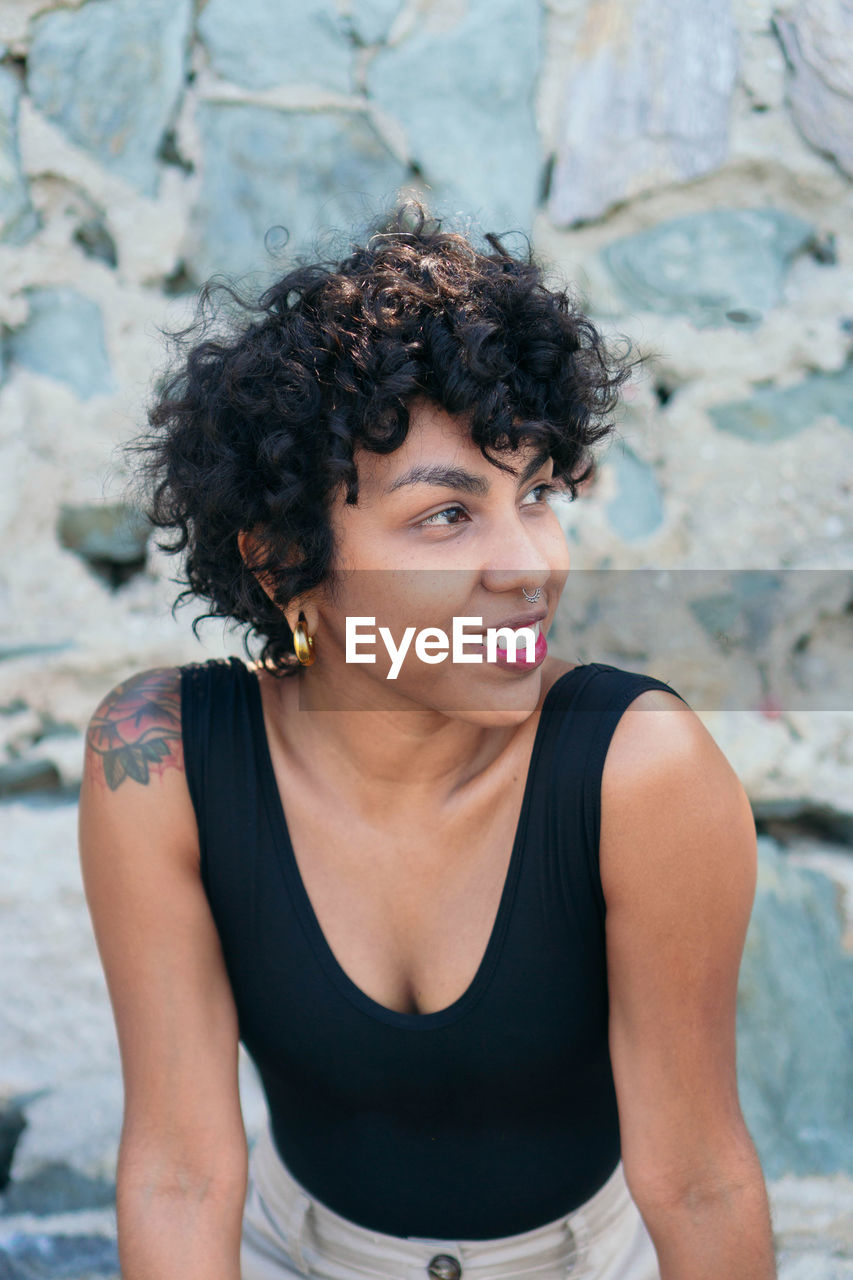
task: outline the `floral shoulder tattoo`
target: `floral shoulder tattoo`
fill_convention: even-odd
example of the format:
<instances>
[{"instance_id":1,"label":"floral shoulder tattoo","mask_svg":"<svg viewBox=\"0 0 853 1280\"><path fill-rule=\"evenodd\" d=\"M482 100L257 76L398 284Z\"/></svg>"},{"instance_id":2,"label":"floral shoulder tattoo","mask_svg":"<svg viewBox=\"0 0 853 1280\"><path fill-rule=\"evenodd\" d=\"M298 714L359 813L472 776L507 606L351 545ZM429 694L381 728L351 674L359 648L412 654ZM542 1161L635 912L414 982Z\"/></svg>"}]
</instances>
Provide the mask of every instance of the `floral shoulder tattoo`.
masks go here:
<instances>
[{"instance_id":1,"label":"floral shoulder tattoo","mask_svg":"<svg viewBox=\"0 0 853 1280\"><path fill-rule=\"evenodd\" d=\"M136 675L116 686L104 699L90 719L86 737L88 751L101 758L104 779L111 790L115 790L127 777L146 786L152 775L160 776L168 768L184 769L180 711L180 673L174 668L156 668Z\"/></svg>"}]
</instances>

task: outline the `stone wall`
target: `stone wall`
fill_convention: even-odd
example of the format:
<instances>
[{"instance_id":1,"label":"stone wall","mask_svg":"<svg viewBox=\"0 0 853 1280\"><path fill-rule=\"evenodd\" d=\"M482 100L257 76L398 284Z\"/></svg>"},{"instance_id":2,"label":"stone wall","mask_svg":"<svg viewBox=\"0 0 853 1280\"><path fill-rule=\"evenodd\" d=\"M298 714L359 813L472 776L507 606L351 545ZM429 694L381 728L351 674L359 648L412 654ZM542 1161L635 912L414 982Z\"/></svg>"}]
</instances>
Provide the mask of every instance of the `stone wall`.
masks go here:
<instances>
[{"instance_id":1,"label":"stone wall","mask_svg":"<svg viewBox=\"0 0 853 1280\"><path fill-rule=\"evenodd\" d=\"M578 503L559 508L574 560L554 639L563 656L608 661L668 678L702 716L746 783L762 833L762 873L743 971L739 1014L742 1096L769 1177L834 1179L853 1172L849 918L845 913L853 834L851 641L853 637L853 10L849 0L278 0L83 0L0 0L0 782L15 867L0 905L15 993L0 1003L0 1093L24 1103L30 1124L17 1146L16 1177L34 1175L53 1150L89 1176L111 1176L120 1103L115 1044L79 884L72 820L86 718L111 684L144 667L242 650L239 635L208 623L194 639L189 609L170 616L175 568L128 499L121 444L140 428L152 379L166 358L161 333L189 317L196 288L213 272L267 280L294 252L332 252L399 191L422 192L453 228L524 232L557 278L573 282L604 333L658 354L625 393L617 434ZM51 957L51 937L22 927L42 901L70 951ZM777 1202L802 1226L803 1198L779 1181ZM247 1117L255 1124L260 1104L244 1060Z\"/></svg>"}]
</instances>

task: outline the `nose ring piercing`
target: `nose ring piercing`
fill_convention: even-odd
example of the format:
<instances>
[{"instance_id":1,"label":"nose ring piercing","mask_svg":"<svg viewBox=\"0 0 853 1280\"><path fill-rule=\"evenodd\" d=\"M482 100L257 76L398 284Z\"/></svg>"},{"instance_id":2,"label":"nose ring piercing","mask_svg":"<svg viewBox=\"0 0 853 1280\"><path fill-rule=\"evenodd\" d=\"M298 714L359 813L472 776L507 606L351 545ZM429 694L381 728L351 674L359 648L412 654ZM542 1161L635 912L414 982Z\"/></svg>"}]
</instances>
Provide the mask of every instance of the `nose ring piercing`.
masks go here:
<instances>
[{"instance_id":1,"label":"nose ring piercing","mask_svg":"<svg viewBox=\"0 0 853 1280\"><path fill-rule=\"evenodd\" d=\"M537 587L532 595L528 595L527 591L522 586L522 592L527 600L532 603L538 601L541 591L541 587Z\"/></svg>"}]
</instances>

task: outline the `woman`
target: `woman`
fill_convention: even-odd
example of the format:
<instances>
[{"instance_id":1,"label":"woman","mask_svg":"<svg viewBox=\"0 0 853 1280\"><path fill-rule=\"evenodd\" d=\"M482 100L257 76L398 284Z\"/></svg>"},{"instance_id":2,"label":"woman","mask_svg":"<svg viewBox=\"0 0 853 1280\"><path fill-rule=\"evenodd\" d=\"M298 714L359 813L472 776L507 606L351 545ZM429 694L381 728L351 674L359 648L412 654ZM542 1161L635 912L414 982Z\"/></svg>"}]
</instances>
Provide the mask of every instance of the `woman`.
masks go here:
<instances>
[{"instance_id":1,"label":"woman","mask_svg":"<svg viewBox=\"0 0 853 1280\"><path fill-rule=\"evenodd\" d=\"M761 1169L739 1107L735 1070L735 984L757 876L754 820L743 787L699 719L666 683L602 663L567 663L547 654L547 638L570 567L566 543L548 493L577 494L630 365L616 361L565 290L548 288L532 255L517 259L492 235L488 253L446 230L417 202L402 205L341 263L298 265L253 304L226 290L247 313L195 342L159 389L141 449L155 523L179 535L166 549L186 552L186 590L263 639L259 661L214 660L143 672L112 689L92 716L81 799L80 844L86 892L116 1017L126 1106L117 1169L119 1244L124 1280L275 1280L279 1277L585 1277L589 1280L764 1280L774 1274L770 1217ZM238 1041L255 1061L269 1106L269 1122L248 1152L238 1093ZM504 624L532 643L516 655L485 643ZM456 624L470 637L459 651L449 644Z\"/></svg>"}]
</instances>

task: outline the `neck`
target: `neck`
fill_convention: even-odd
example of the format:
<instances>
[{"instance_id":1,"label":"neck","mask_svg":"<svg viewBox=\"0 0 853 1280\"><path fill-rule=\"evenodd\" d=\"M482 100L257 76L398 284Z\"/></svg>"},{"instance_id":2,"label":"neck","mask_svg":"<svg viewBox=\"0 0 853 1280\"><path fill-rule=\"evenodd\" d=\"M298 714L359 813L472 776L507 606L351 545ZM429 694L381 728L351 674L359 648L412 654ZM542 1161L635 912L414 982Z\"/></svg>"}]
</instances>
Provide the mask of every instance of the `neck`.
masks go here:
<instances>
[{"instance_id":1,"label":"neck","mask_svg":"<svg viewBox=\"0 0 853 1280\"><path fill-rule=\"evenodd\" d=\"M394 687L386 692L381 684L348 667L341 673L323 670L317 662L288 679L273 682L275 731L291 754L316 763L335 783L335 790L359 797L359 807L367 816L388 817L391 813L444 808L476 789L476 782L491 772L518 739L518 733L529 732L533 713L540 707L549 682L544 678L533 687L536 705L523 704L517 693L502 725L476 723L411 700Z\"/></svg>"}]
</instances>

